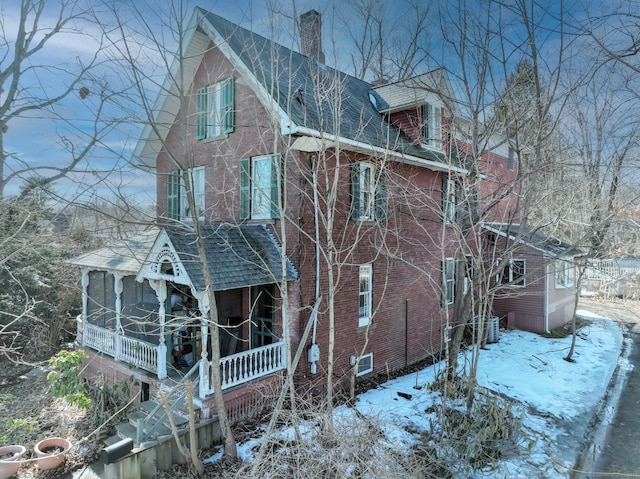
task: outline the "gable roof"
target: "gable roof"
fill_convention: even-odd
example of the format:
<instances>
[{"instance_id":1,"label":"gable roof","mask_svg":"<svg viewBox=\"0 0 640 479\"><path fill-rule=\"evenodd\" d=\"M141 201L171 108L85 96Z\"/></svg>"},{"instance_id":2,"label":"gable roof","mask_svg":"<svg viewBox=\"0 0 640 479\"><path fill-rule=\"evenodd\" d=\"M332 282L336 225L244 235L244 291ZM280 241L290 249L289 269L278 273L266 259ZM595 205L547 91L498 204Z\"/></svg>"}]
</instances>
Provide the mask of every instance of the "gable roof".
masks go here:
<instances>
[{"instance_id":1,"label":"gable roof","mask_svg":"<svg viewBox=\"0 0 640 479\"><path fill-rule=\"evenodd\" d=\"M318 63L315 59L294 51L201 8L196 7L188 29L188 37L183 55L189 62L189 69L185 68L185 86L191 85L196 70L193 66L194 59L201 61L203 52L211 41L220 49L251 88L280 127L282 134L303 135L338 141L342 148L358 151L369 150L379 154L389 153L395 157L438 170L452 169L443 153L424 148L410 139L383 114L384 100L369 83ZM147 126L134 155L151 163L159 151L158 139L162 140L168 132L168 128L155 132ZM163 93L154 107L157 117L163 116L165 125L170 125L168 118L177 115L180 104ZM163 92L171 92L171 85L166 85ZM370 101L370 94L375 98L377 106ZM172 71L179 69L179 64L172 67ZM327 87L318 95L318 88Z\"/></svg>"},{"instance_id":2,"label":"gable roof","mask_svg":"<svg viewBox=\"0 0 640 479\"><path fill-rule=\"evenodd\" d=\"M500 235L522 243L555 258L565 258L579 256L583 254L583 252L569 244L551 236L545 234L539 230L523 226L519 224L497 223L482 223L484 228Z\"/></svg>"},{"instance_id":3,"label":"gable roof","mask_svg":"<svg viewBox=\"0 0 640 479\"><path fill-rule=\"evenodd\" d=\"M283 279L282 268L282 252L277 242L264 225L204 225L200 227L204 241L207 260L212 277L212 289L218 291L278 282ZM165 231L192 285L196 291L205 291L206 286L200 263L194 234L179 227L166 227ZM286 257L286 280L294 280L299 276L290 261Z\"/></svg>"}]
</instances>

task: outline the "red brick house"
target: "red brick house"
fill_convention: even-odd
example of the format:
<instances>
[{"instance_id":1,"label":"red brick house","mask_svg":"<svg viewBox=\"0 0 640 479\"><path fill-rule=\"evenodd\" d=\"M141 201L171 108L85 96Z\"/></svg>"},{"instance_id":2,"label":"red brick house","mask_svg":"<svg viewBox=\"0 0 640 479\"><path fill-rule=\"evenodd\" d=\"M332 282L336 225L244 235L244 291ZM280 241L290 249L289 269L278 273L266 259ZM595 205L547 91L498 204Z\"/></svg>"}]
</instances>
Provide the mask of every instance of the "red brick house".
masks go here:
<instances>
[{"instance_id":1,"label":"red brick house","mask_svg":"<svg viewBox=\"0 0 640 479\"><path fill-rule=\"evenodd\" d=\"M163 93L156 104L154 124L147 127L135 155L156 169L158 227L143 236L82 256L72 262L82 270L85 295L79 342L92 354L87 374L111 368L113 378L134 374L142 384L143 399L171 381L197 380L198 401L205 415L212 413L211 367L220 367L232 414L250 404L257 385L280 379L285 368L285 331L291 335L293 354L301 343L305 353L295 373L298 383L309 388L326 384L329 348L333 348L333 381L345 384L352 378L396 369L439 354L443 349L443 318L450 303L450 261L457 256L458 245L450 224L456 220L455 176L467 174L453 147L449 113L436 92L449 88L441 71L434 71L407 82L375 86L323 65L319 13L312 11L301 16L303 55L196 7L186 39L182 68L186 96L178 98ZM487 189L502 187L515 179L515 168L504 148L484 156ZM214 284L204 284L194 238L192 217L182 172L188 173ZM206 291L209 286L214 289L223 334L219 345L211 345L207 318L210 312ZM211 364L211 347L221 348L221 365ZM169 77L163 92L176 91L175 76ZM512 213L512 204L500 209L499 218ZM335 324L333 337L328 325Z\"/></svg>"}]
</instances>

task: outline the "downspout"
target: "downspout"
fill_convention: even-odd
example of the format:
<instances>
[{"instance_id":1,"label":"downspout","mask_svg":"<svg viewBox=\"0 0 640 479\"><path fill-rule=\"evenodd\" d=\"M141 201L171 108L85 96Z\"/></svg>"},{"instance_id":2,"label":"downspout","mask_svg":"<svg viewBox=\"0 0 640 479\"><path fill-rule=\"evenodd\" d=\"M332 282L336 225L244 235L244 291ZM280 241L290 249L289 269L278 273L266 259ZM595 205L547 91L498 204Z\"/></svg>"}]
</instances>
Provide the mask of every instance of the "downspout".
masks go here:
<instances>
[{"instance_id":1,"label":"downspout","mask_svg":"<svg viewBox=\"0 0 640 479\"><path fill-rule=\"evenodd\" d=\"M408 318L409 302L409 298L406 298L405 301L405 366L408 366Z\"/></svg>"},{"instance_id":2,"label":"downspout","mask_svg":"<svg viewBox=\"0 0 640 479\"><path fill-rule=\"evenodd\" d=\"M545 267L545 300L544 305L545 333L549 333L549 320L548 316L549 312L549 293L550 295L549 286L549 281L550 265L547 263Z\"/></svg>"},{"instance_id":3,"label":"downspout","mask_svg":"<svg viewBox=\"0 0 640 479\"><path fill-rule=\"evenodd\" d=\"M316 155L311 155L312 169L312 175L314 198L314 212L315 234L316 275L315 288L315 303L318 303L320 295L320 256L319 233L318 202L317 173L316 167L317 159ZM317 319L317 314L315 314L313 320L313 325L311 347L309 357L311 364L311 374L316 374L317 370L316 359L319 359L319 347L316 343Z\"/></svg>"}]
</instances>

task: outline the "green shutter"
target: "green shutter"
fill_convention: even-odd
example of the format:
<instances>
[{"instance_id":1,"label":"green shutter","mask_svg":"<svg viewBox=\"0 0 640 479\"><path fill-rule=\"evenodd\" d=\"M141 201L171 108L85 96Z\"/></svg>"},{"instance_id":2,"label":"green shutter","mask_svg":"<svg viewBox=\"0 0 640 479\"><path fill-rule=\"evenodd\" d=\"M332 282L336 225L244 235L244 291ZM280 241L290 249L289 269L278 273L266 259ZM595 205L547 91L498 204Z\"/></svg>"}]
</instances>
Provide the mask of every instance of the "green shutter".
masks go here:
<instances>
[{"instance_id":1,"label":"green shutter","mask_svg":"<svg viewBox=\"0 0 640 479\"><path fill-rule=\"evenodd\" d=\"M235 124L235 105L234 107L235 94L234 77L231 77L225 81L223 88L223 99L224 103L223 108L224 113L223 122L224 133L233 133Z\"/></svg>"},{"instance_id":2,"label":"green shutter","mask_svg":"<svg viewBox=\"0 0 640 479\"><path fill-rule=\"evenodd\" d=\"M360 192L360 180L359 176L360 164L357 162L355 162L350 165L351 197L351 205L350 216L352 220L357 221L361 219Z\"/></svg>"},{"instance_id":3,"label":"green shutter","mask_svg":"<svg viewBox=\"0 0 640 479\"><path fill-rule=\"evenodd\" d=\"M169 173L167 184L167 215L169 219L179 220L180 212L179 206L180 190L180 172L176 170Z\"/></svg>"},{"instance_id":4,"label":"green shutter","mask_svg":"<svg viewBox=\"0 0 640 479\"><path fill-rule=\"evenodd\" d=\"M240 220L246 220L250 219L251 213L250 205L251 181L251 171L250 166L251 158L244 158L240 160Z\"/></svg>"},{"instance_id":5,"label":"green shutter","mask_svg":"<svg viewBox=\"0 0 640 479\"><path fill-rule=\"evenodd\" d=\"M271 218L281 218L281 196L280 191L283 190L284 172L284 167L281 154L272 155L271 174L270 194L271 206Z\"/></svg>"},{"instance_id":6,"label":"green shutter","mask_svg":"<svg viewBox=\"0 0 640 479\"><path fill-rule=\"evenodd\" d=\"M196 138L199 140L206 138L207 128L207 87L197 89L197 103L196 126Z\"/></svg>"},{"instance_id":7,"label":"green shutter","mask_svg":"<svg viewBox=\"0 0 640 479\"><path fill-rule=\"evenodd\" d=\"M430 104L424 104L422 109L423 123L423 144L429 144L430 134Z\"/></svg>"},{"instance_id":8,"label":"green shutter","mask_svg":"<svg viewBox=\"0 0 640 479\"><path fill-rule=\"evenodd\" d=\"M379 167L379 171L376 188L375 195L375 213L377 221L386 221L387 190L386 192L386 171L381 167Z\"/></svg>"}]
</instances>

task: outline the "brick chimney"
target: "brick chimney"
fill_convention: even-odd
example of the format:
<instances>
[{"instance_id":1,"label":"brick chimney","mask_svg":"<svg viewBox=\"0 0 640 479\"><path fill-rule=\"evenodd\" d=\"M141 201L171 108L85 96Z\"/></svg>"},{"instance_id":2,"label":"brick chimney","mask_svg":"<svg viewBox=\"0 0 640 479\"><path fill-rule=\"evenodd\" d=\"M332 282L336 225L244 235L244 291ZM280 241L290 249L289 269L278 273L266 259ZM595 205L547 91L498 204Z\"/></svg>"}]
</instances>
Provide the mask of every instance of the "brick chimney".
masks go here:
<instances>
[{"instance_id":1,"label":"brick chimney","mask_svg":"<svg viewBox=\"0 0 640 479\"><path fill-rule=\"evenodd\" d=\"M316 58L318 62L324 64L325 60L324 54L322 51L322 36L321 34L322 22L320 13L314 10L310 10L300 16L300 26L301 48L302 54Z\"/></svg>"}]
</instances>

